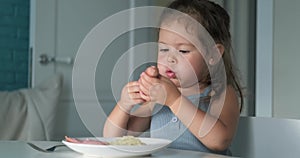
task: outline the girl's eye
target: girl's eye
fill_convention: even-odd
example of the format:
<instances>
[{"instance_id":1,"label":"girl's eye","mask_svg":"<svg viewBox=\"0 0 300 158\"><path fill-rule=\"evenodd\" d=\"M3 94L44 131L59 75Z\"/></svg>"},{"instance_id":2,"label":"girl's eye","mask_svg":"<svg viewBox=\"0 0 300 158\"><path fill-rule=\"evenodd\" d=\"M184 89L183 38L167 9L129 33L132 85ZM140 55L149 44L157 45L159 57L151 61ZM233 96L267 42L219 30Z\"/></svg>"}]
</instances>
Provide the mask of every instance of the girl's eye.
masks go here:
<instances>
[{"instance_id":1,"label":"girl's eye","mask_svg":"<svg viewBox=\"0 0 300 158\"><path fill-rule=\"evenodd\" d=\"M166 52L170 50L167 48L162 48L158 50L160 50L160 52Z\"/></svg>"},{"instance_id":2,"label":"girl's eye","mask_svg":"<svg viewBox=\"0 0 300 158\"><path fill-rule=\"evenodd\" d=\"M189 53L191 51L187 50L179 50L179 52L185 54L185 53Z\"/></svg>"}]
</instances>

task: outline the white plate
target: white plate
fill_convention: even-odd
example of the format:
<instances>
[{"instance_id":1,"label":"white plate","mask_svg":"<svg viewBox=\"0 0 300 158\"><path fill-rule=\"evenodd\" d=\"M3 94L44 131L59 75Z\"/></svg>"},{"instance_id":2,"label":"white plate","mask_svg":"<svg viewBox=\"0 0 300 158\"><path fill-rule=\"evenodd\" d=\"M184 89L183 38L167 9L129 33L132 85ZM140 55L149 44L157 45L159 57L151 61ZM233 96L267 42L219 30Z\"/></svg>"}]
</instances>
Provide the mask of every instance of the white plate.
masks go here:
<instances>
[{"instance_id":1,"label":"white plate","mask_svg":"<svg viewBox=\"0 0 300 158\"><path fill-rule=\"evenodd\" d=\"M62 143L69 147L71 149L77 152L87 155L91 156L112 157L124 157L137 156L148 155L163 149L164 148L168 146L171 142L172 141L164 139L148 138L138 137L145 145L132 146L120 145L101 145L89 144L73 143L63 140ZM79 139L91 139L109 142L119 138L120 137L112 138L108 138L98 137L96 138L76 138Z\"/></svg>"}]
</instances>

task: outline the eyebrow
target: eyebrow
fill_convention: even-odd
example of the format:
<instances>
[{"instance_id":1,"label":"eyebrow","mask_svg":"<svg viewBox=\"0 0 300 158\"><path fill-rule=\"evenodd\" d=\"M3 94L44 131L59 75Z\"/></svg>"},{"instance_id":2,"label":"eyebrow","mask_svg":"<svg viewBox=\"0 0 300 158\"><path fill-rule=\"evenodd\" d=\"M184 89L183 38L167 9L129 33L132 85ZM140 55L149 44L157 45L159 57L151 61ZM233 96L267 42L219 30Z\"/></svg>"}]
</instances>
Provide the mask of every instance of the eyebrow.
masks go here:
<instances>
[{"instance_id":1,"label":"eyebrow","mask_svg":"<svg viewBox=\"0 0 300 158\"><path fill-rule=\"evenodd\" d=\"M189 46L193 46L193 44L189 43L177 43L174 45L178 46L185 45ZM158 41L158 43L165 44L166 45L170 45L166 43L161 41Z\"/></svg>"}]
</instances>

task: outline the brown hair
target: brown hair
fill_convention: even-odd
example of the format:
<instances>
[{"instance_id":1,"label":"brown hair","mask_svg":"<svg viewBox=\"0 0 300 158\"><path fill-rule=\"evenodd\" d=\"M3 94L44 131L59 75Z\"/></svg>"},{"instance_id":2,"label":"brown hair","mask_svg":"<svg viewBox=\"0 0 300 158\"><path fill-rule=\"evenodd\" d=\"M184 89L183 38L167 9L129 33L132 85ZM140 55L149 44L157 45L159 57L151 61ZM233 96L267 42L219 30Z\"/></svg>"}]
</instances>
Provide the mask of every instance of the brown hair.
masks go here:
<instances>
[{"instance_id":1,"label":"brown hair","mask_svg":"<svg viewBox=\"0 0 300 158\"><path fill-rule=\"evenodd\" d=\"M236 90L239 93L241 106L240 111L242 110L243 102L243 98L241 86L238 78L236 73L236 69L233 64L232 57L232 49L230 29L230 18L226 10L217 4L208 0L174 0L168 7L163 14L161 19L161 23L173 14L168 10L173 9L179 11L188 15L198 21L207 31L213 39L216 44L221 44L224 48L224 52L222 56L223 61L225 68L227 80L227 84L232 85ZM205 81L210 86L211 82L218 83L218 81L211 81L212 78L209 72ZM217 65L216 69L220 68ZM223 86L217 88L224 88ZM214 89L217 87L211 87Z\"/></svg>"}]
</instances>

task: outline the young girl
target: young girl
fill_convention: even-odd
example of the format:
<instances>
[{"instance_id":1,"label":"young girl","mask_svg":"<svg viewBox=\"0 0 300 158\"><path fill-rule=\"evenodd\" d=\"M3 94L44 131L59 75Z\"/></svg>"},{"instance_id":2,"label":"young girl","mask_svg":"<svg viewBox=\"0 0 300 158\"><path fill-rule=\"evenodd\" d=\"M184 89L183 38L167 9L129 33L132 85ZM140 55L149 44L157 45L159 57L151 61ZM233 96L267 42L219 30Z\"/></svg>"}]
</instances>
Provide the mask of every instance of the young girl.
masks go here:
<instances>
[{"instance_id":1,"label":"young girl","mask_svg":"<svg viewBox=\"0 0 300 158\"><path fill-rule=\"evenodd\" d=\"M174 0L162 15L159 33L159 45L157 67L153 66L149 67L141 75L138 81L129 82L122 90L121 98L112 112L109 116L106 122L103 133L105 137L113 137L127 135L132 135L137 136L141 133L149 129L151 137L169 139L174 140L170 146L172 148L201 151L222 154L229 154L228 148L233 138L238 123L241 106L239 106L239 97L242 96L240 86L234 72L231 57L231 39L229 31L229 17L227 13L223 8L216 4L207 0ZM214 42L212 46L219 55L213 55L210 46L210 42L207 42L206 37L201 28L191 22L187 15L193 18L204 27L211 36ZM137 103L142 105L132 113L132 109ZM185 13L178 16L176 12L171 10L175 10ZM221 69L225 69L224 73L216 73ZM242 106L243 101L242 97L240 97L240 102Z\"/></svg>"}]
</instances>

